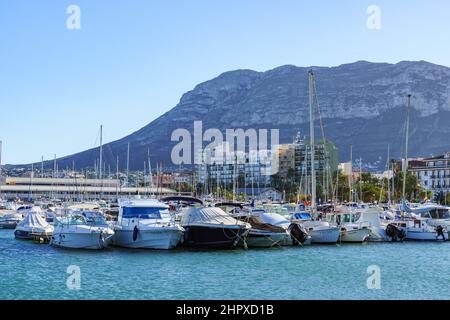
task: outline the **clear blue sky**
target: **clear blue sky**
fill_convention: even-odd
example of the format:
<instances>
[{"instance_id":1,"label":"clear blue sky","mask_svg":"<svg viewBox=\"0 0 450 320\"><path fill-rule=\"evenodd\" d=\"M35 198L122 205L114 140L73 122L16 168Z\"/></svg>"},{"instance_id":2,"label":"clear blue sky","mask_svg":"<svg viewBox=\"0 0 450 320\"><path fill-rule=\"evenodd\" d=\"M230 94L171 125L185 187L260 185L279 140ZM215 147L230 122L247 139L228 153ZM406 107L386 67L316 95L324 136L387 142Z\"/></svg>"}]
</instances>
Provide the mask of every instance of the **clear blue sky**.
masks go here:
<instances>
[{"instance_id":1,"label":"clear blue sky","mask_svg":"<svg viewBox=\"0 0 450 320\"><path fill-rule=\"evenodd\" d=\"M127 0L39 0L0 0L0 137L4 142L3 163L21 163L39 161L42 154L48 160L55 154L62 157L95 146L99 124L104 124L104 136L106 142L120 138L142 127L176 105L181 95L199 83L212 78L225 71L242 68L263 71L285 64L334 66L358 60L367 60L377 62L397 62L403 60L425 60L450 67L450 0L390 0L280 1L250 0ZM81 30L67 30L66 25L66 9L72 3L81 8ZM366 28L367 8L372 3L381 8L381 30L370 30Z\"/></svg>"}]
</instances>

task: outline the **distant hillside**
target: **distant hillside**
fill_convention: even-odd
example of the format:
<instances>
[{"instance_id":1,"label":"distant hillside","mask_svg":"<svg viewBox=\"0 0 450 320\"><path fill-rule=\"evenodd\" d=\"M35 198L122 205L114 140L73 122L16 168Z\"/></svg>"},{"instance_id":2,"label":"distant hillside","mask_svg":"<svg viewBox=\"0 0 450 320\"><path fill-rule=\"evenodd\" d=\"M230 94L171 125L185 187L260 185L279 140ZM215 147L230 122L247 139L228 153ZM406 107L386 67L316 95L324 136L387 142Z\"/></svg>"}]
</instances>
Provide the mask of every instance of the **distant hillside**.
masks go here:
<instances>
[{"instance_id":1,"label":"distant hillside","mask_svg":"<svg viewBox=\"0 0 450 320\"><path fill-rule=\"evenodd\" d=\"M450 150L450 69L423 61L415 62L406 61L395 64L359 62L333 67L314 67L320 106L327 137L338 146L340 161L349 160L349 146L353 145L354 157L382 166L385 162L387 143L391 143L392 157L401 157L402 135L406 111L406 95L411 92L414 96L411 123L410 156L428 156ZM241 70L226 72L215 78L200 84L182 96L180 102L173 109L136 132L117 141L105 145L105 161L115 167L116 155L120 157L121 166L125 167L127 144L131 143L131 168L142 169L149 148L153 161L164 161L166 167L171 167L170 152L175 143L170 141L172 131L177 128L192 129L194 120L202 120L205 128L280 128L281 142L291 142L294 135L299 130L308 135L308 68L286 65L264 72ZM60 167L71 166L73 160L78 168L92 166L98 155L98 149L91 149L58 160Z\"/></svg>"}]
</instances>

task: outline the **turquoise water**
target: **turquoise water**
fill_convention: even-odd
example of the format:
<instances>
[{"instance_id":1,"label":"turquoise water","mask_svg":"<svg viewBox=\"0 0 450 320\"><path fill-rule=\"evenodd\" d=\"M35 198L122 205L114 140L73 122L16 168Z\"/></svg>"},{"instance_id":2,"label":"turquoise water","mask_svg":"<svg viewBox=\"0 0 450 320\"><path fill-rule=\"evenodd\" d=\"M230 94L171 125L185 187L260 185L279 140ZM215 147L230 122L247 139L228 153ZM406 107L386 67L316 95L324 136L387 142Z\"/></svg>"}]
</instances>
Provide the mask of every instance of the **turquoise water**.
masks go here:
<instances>
[{"instance_id":1,"label":"turquoise water","mask_svg":"<svg viewBox=\"0 0 450 320\"><path fill-rule=\"evenodd\" d=\"M0 230L0 299L450 299L450 243L374 243L334 246L313 246L302 248L290 247L269 249L221 251L190 251L178 250L167 252L118 249L114 248L104 251L71 251L23 241L15 240L11 230ZM381 290L368 290L366 283L368 276L367 267L371 265L379 265L381 273ZM78 265L81 271L81 288L77 290L68 289L66 283L68 277L67 270L68 265Z\"/></svg>"}]
</instances>

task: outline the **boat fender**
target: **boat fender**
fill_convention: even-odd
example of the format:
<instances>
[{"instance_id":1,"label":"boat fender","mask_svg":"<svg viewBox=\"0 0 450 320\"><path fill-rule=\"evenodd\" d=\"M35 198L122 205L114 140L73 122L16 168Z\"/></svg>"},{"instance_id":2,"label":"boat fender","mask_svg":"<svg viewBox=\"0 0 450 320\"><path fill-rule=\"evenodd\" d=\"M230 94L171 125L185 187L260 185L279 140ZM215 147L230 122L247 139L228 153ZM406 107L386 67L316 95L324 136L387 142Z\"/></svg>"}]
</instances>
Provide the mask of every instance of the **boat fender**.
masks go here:
<instances>
[{"instance_id":1,"label":"boat fender","mask_svg":"<svg viewBox=\"0 0 450 320\"><path fill-rule=\"evenodd\" d=\"M139 230L136 225L133 230L133 241L136 241L138 236Z\"/></svg>"},{"instance_id":2,"label":"boat fender","mask_svg":"<svg viewBox=\"0 0 450 320\"><path fill-rule=\"evenodd\" d=\"M100 247L103 248L105 247L105 236L103 232L103 230L101 230L99 235L99 239Z\"/></svg>"}]
</instances>

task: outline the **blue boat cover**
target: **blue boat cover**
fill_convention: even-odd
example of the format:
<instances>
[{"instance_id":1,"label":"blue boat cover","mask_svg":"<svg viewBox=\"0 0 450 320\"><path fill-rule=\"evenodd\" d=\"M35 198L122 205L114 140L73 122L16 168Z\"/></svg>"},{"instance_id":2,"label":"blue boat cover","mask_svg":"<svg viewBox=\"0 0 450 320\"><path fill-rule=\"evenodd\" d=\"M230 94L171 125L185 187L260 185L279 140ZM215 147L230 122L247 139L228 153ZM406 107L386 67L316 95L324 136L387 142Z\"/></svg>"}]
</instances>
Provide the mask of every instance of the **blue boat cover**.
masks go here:
<instances>
[{"instance_id":1,"label":"blue boat cover","mask_svg":"<svg viewBox=\"0 0 450 320\"><path fill-rule=\"evenodd\" d=\"M296 213L292 216L296 219L303 220L309 220L311 219L311 215L309 213L305 212L298 212L300 213Z\"/></svg>"}]
</instances>

